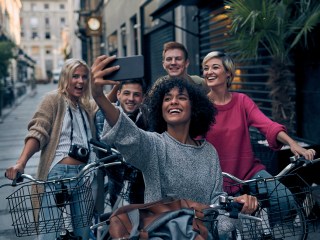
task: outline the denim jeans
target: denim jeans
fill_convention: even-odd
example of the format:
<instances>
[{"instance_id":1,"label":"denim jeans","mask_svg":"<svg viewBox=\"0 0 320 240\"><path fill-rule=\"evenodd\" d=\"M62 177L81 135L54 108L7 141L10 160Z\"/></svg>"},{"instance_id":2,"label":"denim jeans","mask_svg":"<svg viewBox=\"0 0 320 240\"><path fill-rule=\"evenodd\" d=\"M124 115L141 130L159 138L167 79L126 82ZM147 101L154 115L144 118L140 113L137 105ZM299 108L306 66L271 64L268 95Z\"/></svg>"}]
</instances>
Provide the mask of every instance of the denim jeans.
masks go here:
<instances>
[{"instance_id":1,"label":"denim jeans","mask_svg":"<svg viewBox=\"0 0 320 240\"><path fill-rule=\"evenodd\" d=\"M81 204L79 195L76 190L75 193L67 194L71 192L66 190L60 190L64 188L59 184L51 184L47 184L46 187L45 192L42 198L41 207L42 211L40 211L39 216L39 222L46 222L54 219L53 223L58 232L43 234L39 235L38 240L53 240L59 237L60 232L60 228L63 229L64 228L64 224L63 220L65 216L69 214L69 220L71 219L71 224L68 225L72 225L73 231L76 236L80 236L84 239L88 239L89 233L89 226L83 227L75 226L74 222L75 220L75 216L80 216L80 206ZM48 176L48 180L54 180L73 177L86 165L74 165L56 164L50 172ZM72 181L74 182L67 183L67 188L73 187L77 184L80 184L76 181ZM61 202L62 207L55 207L55 204L59 205L59 202ZM52 191L58 192L58 194L53 194ZM69 201L71 204L62 204Z\"/></svg>"},{"instance_id":2,"label":"denim jeans","mask_svg":"<svg viewBox=\"0 0 320 240\"><path fill-rule=\"evenodd\" d=\"M272 181L269 181L264 184L258 185L259 192L266 192L266 196L269 200L269 220L272 225L280 222L278 221L283 221L286 217L290 217L290 214L293 209L295 209L296 205L293 195L289 189L284 185L277 180L273 179ZM252 179L267 178L271 178L274 177L266 171L262 170L253 175ZM256 184L250 186L250 192L257 194Z\"/></svg>"}]
</instances>

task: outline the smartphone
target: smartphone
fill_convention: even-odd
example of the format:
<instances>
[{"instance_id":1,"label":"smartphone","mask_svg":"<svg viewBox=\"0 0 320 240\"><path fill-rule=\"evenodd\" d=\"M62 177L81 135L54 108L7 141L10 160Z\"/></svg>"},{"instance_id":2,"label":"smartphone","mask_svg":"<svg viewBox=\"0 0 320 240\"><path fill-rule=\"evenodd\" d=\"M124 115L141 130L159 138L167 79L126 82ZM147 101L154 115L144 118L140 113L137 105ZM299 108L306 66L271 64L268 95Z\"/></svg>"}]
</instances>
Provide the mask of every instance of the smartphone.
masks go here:
<instances>
[{"instance_id":1,"label":"smartphone","mask_svg":"<svg viewBox=\"0 0 320 240\"><path fill-rule=\"evenodd\" d=\"M133 55L135 56L121 57L117 58L112 62L107 67L119 65L120 69L112 73L105 76L104 75L104 79L109 80L117 81L133 79L142 78L144 77L144 59L142 55Z\"/></svg>"}]
</instances>

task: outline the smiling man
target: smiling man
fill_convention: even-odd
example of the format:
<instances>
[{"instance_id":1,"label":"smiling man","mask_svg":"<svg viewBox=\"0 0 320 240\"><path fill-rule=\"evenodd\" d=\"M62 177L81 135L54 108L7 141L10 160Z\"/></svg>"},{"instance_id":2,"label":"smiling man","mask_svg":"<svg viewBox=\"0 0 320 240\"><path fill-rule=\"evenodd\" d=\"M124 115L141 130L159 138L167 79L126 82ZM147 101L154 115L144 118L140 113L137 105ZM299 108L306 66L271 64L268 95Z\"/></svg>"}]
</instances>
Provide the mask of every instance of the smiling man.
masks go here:
<instances>
[{"instance_id":1,"label":"smiling man","mask_svg":"<svg viewBox=\"0 0 320 240\"><path fill-rule=\"evenodd\" d=\"M153 85L150 94L152 94L154 87L160 83L161 81L169 79L171 77L181 77L189 81L198 85L202 85L207 91L208 88L203 78L196 75L190 75L187 73L187 69L190 63L189 58L188 52L184 45L178 42L172 42L168 42L164 44L163 48L162 57L162 65L164 69L168 75L158 78Z\"/></svg>"},{"instance_id":2,"label":"smiling man","mask_svg":"<svg viewBox=\"0 0 320 240\"><path fill-rule=\"evenodd\" d=\"M117 101L116 105L136 124L136 126L144 130L147 130L147 123L145 115L142 110L143 102L145 95L145 87L144 83L142 79L133 79L131 80L121 81L118 86L117 95ZM120 166L111 167L108 173L108 186L110 190L110 202L112 206L113 206L117 199L117 197L121 190L122 189L124 180L130 180L130 187L129 202L133 204L134 203L144 203L144 189L145 189L143 177L141 171L128 164ZM101 110L99 110L96 115L96 123L98 138L99 140L103 129L104 120L105 118Z\"/></svg>"},{"instance_id":3,"label":"smiling man","mask_svg":"<svg viewBox=\"0 0 320 240\"><path fill-rule=\"evenodd\" d=\"M134 79L136 80L132 80L122 81L119 85L119 89L117 93L118 104L122 109L129 117L129 118L135 122L138 127L143 129L146 130L146 123L142 116L141 106L143 102L144 98L144 88L143 83L139 78L138 80Z\"/></svg>"}]
</instances>

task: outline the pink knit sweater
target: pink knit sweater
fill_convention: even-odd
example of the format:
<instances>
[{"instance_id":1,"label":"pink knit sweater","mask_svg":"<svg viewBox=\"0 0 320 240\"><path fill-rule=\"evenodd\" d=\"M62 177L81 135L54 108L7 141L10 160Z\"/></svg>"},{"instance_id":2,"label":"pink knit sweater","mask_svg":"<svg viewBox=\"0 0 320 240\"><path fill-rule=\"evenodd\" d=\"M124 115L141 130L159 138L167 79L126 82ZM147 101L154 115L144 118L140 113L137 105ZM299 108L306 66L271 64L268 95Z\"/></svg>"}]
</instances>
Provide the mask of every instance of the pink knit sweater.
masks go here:
<instances>
[{"instance_id":1,"label":"pink knit sweater","mask_svg":"<svg viewBox=\"0 0 320 240\"><path fill-rule=\"evenodd\" d=\"M281 148L282 144L276 139L277 135L280 131L286 131L285 127L271 120L262 113L257 106L247 95L240 93L232 93L232 99L227 105L216 105L218 112L216 119L216 124L213 125L209 131L206 138L208 142L212 143L218 153L222 170L223 171L232 174L241 179L249 179L257 172L265 168L258 159L254 157L250 141L249 128L251 126L256 127L261 133L265 135L269 145L272 149L277 150Z\"/></svg>"}]
</instances>

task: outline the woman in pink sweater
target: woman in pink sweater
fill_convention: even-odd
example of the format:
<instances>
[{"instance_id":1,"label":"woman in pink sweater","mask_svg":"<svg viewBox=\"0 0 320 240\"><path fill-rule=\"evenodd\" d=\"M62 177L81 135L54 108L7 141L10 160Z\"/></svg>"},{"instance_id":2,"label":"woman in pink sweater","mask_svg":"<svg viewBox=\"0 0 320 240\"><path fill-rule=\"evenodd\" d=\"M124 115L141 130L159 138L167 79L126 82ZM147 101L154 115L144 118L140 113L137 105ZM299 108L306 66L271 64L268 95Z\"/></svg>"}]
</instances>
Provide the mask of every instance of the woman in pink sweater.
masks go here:
<instances>
[{"instance_id":1,"label":"woman in pink sweater","mask_svg":"<svg viewBox=\"0 0 320 240\"><path fill-rule=\"evenodd\" d=\"M249 126L256 127L266 138L270 147L274 150L279 150L285 144L289 145L291 150L294 155L302 155L307 159L312 160L316 152L312 149L308 150L299 146L297 142L287 135L285 127L271 120L262 113L254 102L246 95L241 93L231 92L229 90L235 74L235 66L233 60L227 55L221 52L215 51L209 53L204 59L202 64L204 77L206 82L210 89L208 96L218 110L218 114L216 117L216 124L213 125L207 135L207 140L214 145L218 152L221 164L222 170L232 174L241 179L250 179L257 173L265 168L258 159L255 159L250 142Z\"/></svg>"},{"instance_id":2,"label":"woman in pink sweater","mask_svg":"<svg viewBox=\"0 0 320 240\"><path fill-rule=\"evenodd\" d=\"M255 157L251 146L249 130L250 126L257 128L266 138L270 147L274 150L279 150L285 144L289 145L291 150L294 155L302 155L307 159L312 160L316 154L315 150L303 148L286 133L286 128L270 119L263 114L255 103L246 95L241 93L231 92L229 90L235 74L235 66L233 60L227 55L221 52L216 51L208 53L202 63L204 77L206 82L210 89L208 96L211 100L218 111L216 118L216 124L212 125L206 137L207 141L214 145L218 153L222 170L235 176L241 179L249 179L261 177L272 177L265 169L265 166Z\"/></svg>"}]
</instances>

